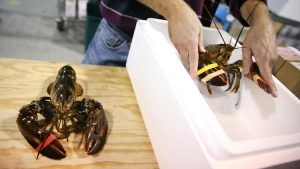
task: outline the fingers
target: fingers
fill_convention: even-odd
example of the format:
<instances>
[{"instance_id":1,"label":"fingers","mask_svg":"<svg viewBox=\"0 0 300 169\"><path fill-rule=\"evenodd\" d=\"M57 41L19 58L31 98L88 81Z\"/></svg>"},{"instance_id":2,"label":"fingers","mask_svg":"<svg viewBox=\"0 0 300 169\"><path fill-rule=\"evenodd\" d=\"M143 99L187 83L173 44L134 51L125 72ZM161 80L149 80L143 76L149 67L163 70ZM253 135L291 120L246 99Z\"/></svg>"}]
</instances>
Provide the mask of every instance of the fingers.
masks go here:
<instances>
[{"instance_id":1,"label":"fingers","mask_svg":"<svg viewBox=\"0 0 300 169\"><path fill-rule=\"evenodd\" d=\"M244 48L242 48L243 58L243 71L244 75L248 75L250 71L250 68L252 64L252 53L250 48L246 47Z\"/></svg>"},{"instance_id":2,"label":"fingers","mask_svg":"<svg viewBox=\"0 0 300 169\"><path fill-rule=\"evenodd\" d=\"M190 46L189 50L191 53L189 55L190 70L190 74L193 79L197 78L197 74L199 58L199 50L200 52L204 52L206 51L204 47L203 36L203 27L201 26L200 25L199 38L195 43Z\"/></svg>"},{"instance_id":3,"label":"fingers","mask_svg":"<svg viewBox=\"0 0 300 169\"><path fill-rule=\"evenodd\" d=\"M189 70L189 64L188 60L189 54L188 49L185 49L181 48L180 50L179 48L179 52L181 59L181 61L184 66L186 70Z\"/></svg>"},{"instance_id":4,"label":"fingers","mask_svg":"<svg viewBox=\"0 0 300 169\"><path fill-rule=\"evenodd\" d=\"M275 84L275 83L272 77L271 70L269 62L265 62L261 63L262 62L257 62L258 68L259 66L260 73L265 82L268 84L270 91L270 92L273 97L277 97L278 96L277 91Z\"/></svg>"},{"instance_id":5,"label":"fingers","mask_svg":"<svg viewBox=\"0 0 300 169\"><path fill-rule=\"evenodd\" d=\"M198 61L199 57L198 51L198 47L197 43L193 43L195 44L191 44L187 49L183 48L179 49L179 51L181 58L183 64L185 68L189 70L190 75L192 78L196 78L197 76Z\"/></svg>"},{"instance_id":6,"label":"fingers","mask_svg":"<svg viewBox=\"0 0 300 169\"><path fill-rule=\"evenodd\" d=\"M273 97L277 97L277 91L274 80L273 80L271 72L271 68L273 64L274 60L267 58L274 58L272 57L268 57L258 56L259 54L259 52L254 55L256 59L256 62L258 66L260 73L263 79L267 84L269 86L270 92ZM246 77L250 75L250 69L253 61L252 60L252 52L250 48L246 47L242 49L243 55L243 72ZM247 46L247 42L243 43ZM262 59L263 58L265 59Z\"/></svg>"},{"instance_id":7,"label":"fingers","mask_svg":"<svg viewBox=\"0 0 300 169\"><path fill-rule=\"evenodd\" d=\"M189 50L184 48L180 48L179 51L180 56L183 62L188 62L189 52Z\"/></svg>"},{"instance_id":8,"label":"fingers","mask_svg":"<svg viewBox=\"0 0 300 169\"><path fill-rule=\"evenodd\" d=\"M202 52L206 52L205 48L204 47L203 34L203 30L201 27L199 37L199 51Z\"/></svg>"},{"instance_id":9,"label":"fingers","mask_svg":"<svg viewBox=\"0 0 300 169\"><path fill-rule=\"evenodd\" d=\"M199 59L198 46L198 45L196 42L195 44L191 45L191 47L189 49L189 57L190 71L190 75L194 80L197 76L198 62Z\"/></svg>"},{"instance_id":10,"label":"fingers","mask_svg":"<svg viewBox=\"0 0 300 169\"><path fill-rule=\"evenodd\" d=\"M187 63L189 64L189 72L192 78L196 77L196 71L197 73L199 50L204 50L203 43L202 30L202 26L196 13L192 11L190 7L186 6L183 6L183 9L174 13L175 14L168 17L167 16L168 22L168 28L171 41L179 52L184 65ZM201 44L200 46L198 45Z\"/></svg>"},{"instance_id":11,"label":"fingers","mask_svg":"<svg viewBox=\"0 0 300 169\"><path fill-rule=\"evenodd\" d=\"M273 51L273 55L271 56L274 56L270 58L270 60L269 65L271 69L272 69L274 65L275 65L278 58L277 49L276 47Z\"/></svg>"},{"instance_id":12,"label":"fingers","mask_svg":"<svg viewBox=\"0 0 300 169\"><path fill-rule=\"evenodd\" d=\"M278 96L276 86L274 80L273 81L271 70L272 72L272 68L275 64L278 56L276 50L274 50L273 53L270 53L270 57L268 57L269 59L260 66L258 63L258 66L261 72L261 74L264 80L265 80L269 87L271 94L273 97L277 97Z\"/></svg>"},{"instance_id":13,"label":"fingers","mask_svg":"<svg viewBox=\"0 0 300 169\"><path fill-rule=\"evenodd\" d=\"M189 70L190 75L193 79L196 78L197 78L197 74L199 57L199 51L201 52L205 52L205 49L203 43L203 38L202 27L200 30L199 36L199 40L198 38L194 38L190 39L189 43L180 44L178 43L174 43L175 48L177 48L181 57L182 62L185 68Z\"/></svg>"}]
</instances>

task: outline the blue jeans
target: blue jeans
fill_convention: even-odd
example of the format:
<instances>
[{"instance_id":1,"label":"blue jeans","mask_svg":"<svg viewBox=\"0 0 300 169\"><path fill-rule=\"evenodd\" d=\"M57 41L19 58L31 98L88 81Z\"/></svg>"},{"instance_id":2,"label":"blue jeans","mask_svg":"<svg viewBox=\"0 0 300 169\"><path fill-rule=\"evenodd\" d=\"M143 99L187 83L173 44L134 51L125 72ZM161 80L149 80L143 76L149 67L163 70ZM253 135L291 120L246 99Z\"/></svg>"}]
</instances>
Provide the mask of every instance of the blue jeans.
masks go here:
<instances>
[{"instance_id":1,"label":"blue jeans","mask_svg":"<svg viewBox=\"0 0 300 169\"><path fill-rule=\"evenodd\" d=\"M84 64L105 65L118 66L125 66L131 42L131 41L127 42L122 36L119 31L116 30L109 24L105 18L102 18L102 19L92 40L89 45L84 58L82 62Z\"/></svg>"}]
</instances>

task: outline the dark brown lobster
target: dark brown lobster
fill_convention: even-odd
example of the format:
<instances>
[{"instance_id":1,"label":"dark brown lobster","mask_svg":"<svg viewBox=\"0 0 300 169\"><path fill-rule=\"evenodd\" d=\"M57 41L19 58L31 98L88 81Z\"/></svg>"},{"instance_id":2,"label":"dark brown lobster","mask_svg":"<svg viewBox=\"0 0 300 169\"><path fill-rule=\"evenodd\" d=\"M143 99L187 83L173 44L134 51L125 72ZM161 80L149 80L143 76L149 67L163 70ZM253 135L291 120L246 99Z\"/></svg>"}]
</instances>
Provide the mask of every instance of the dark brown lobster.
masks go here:
<instances>
[{"instance_id":1,"label":"dark brown lobster","mask_svg":"<svg viewBox=\"0 0 300 169\"><path fill-rule=\"evenodd\" d=\"M240 81L242 74L240 68L242 65L242 60L239 60L231 64L227 63L231 56L234 49L237 49L236 46L239 38L244 27L242 29L239 34L234 46L225 43L225 41L220 32L209 11L205 5L204 6L205 10L207 11L214 24L224 43L225 44L212 44L205 47L206 51L203 53L199 52L198 72L198 76L201 81L207 85L207 88L210 94L212 94L211 86L224 86L228 84L228 88L226 91L230 90L234 93L238 91L240 85ZM250 70L250 75L246 76L252 80L261 88L266 92L270 93L269 87L266 83L262 78L257 65L254 61ZM248 20L252 13L255 9L257 4L252 11L247 19Z\"/></svg>"},{"instance_id":2,"label":"dark brown lobster","mask_svg":"<svg viewBox=\"0 0 300 169\"><path fill-rule=\"evenodd\" d=\"M80 101L76 101L76 97L83 95L83 89L76 81L76 74L72 66L66 65L59 70L56 80L49 85L47 91L50 97L41 97L40 99L32 101L31 103L22 107L18 116L17 119L18 128L29 144L38 152L37 157L41 154L52 159L61 159L66 157L66 152L62 145L58 140L68 138L72 132L78 133L79 132L85 132L85 150L88 155L93 155L100 151L103 147L106 141L108 126L108 124L104 110L102 106L98 101L91 99L83 99Z\"/></svg>"}]
</instances>

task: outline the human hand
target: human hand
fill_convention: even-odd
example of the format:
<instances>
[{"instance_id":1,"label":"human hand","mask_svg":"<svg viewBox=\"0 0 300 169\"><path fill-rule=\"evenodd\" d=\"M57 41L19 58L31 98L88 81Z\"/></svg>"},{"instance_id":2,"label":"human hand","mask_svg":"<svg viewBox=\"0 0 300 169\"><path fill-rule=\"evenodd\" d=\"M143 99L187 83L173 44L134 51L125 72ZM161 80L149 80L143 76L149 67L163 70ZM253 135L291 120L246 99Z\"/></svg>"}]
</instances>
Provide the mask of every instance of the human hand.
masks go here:
<instances>
[{"instance_id":1,"label":"human hand","mask_svg":"<svg viewBox=\"0 0 300 169\"><path fill-rule=\"evenodd\" d=\"M199 20L197 16L192 10L192 9L185 4L187 7L181 7L179 10L173 9L177 11L167 17L168 22L168 26L170 38L176 49L179 51L182 61L189 64L189 72L192 78L197 78L197 73L199 56L199 52L205 52L203 44L203 27Z\"/></svg>"},{"instance_id":2,"label":"human hand","mask_svg":"<svg viewBox=\"0 0 300 169\"><path fill-rule=\"evenodd\" d=\"M274 28L271 20L267 19L263 19L260 23L257 23L252 26L246 36L243 45L245 48L242 49L243 55L243 71L246 76L250 73L250 69L252 62L252 56L254 56L256 62L259 68L262 77L269 87L271 95L274 97L277 97L277 92L275 84L272 77L271 70L275 63L277 59L276 42L276 38Z\"/></svg>"},{"instance_id":3,"label":"human hand","mask_svg":"<svg viewBox=\"0 0 300 169\"><path fill-rule=\"evenodd\" d=\"M258 66L261 76L268 86L270 92L273 97L277 97L277 92L275 84L272 77L271 70L277 60L276 41L275 29L274 28L273 23L269 14L269 11L265 3L260 3L260 0L247 0L242 6L240 10L242 17L250 23L250 29L245 38L243 45L245 48L242 49L243 55L243 69L245 76L249 76L250 70L252 63L252 55L253 55Z\"/></svg>"},{"instance_id":4,"label":"human hand","mask_svg":"<svg viewBox=\"0 0 300 169\"><path fill-rule=\"evenodd\" d=\"M203 44L203 27L199 20L197 16L189 6L188 4L181 0L163 0L165 1L157 0L137 0L147 6L153 9L160 14L165 17L168 21L168 26L170 38L175 47L179 52L182 60L184 64L189 64L189 71L192 78L197 78L197 73L199 56L199 52L205 52Z\"/></svg>"}]
</instances>

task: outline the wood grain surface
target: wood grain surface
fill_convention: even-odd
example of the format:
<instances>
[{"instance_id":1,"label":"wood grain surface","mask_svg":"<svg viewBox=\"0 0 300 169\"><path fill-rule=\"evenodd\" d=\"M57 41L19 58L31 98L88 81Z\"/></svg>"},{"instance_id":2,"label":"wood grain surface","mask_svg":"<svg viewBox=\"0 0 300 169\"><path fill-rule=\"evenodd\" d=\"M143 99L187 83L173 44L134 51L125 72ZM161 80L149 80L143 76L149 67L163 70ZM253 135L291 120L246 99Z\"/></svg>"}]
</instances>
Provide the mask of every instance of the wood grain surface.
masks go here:
<instances>
[{"instance_id":1,"label":"wood grain surface","mask_svg":"<svg viewBox=\"0 0 300 169\"><path fill-rule=\"evenodd\" d=\"M81 134L71 134L68 142L65 140L60 140L67 152L67 157L62 160L52 160L42 156L36 161L37 153L26 141L19 131L16 122L17 116L21 107L42 96L47 96L46 90L50 82L54 81L58 70L66 63L47 62L23 60L0 58L0 168L41 168L45 169L64 168L102 168L127 169L158 168L158 167L144 123L126 70L125 68L117 67L71 64L77 74L78 83L82 85L84 90L83 97L96 99L102 103L107 115L109 126L109 130L107 142L102 151L94 156L87 156L83 148L83 143L79 144L82 138Z\"/></svg>"}]
</instances>

